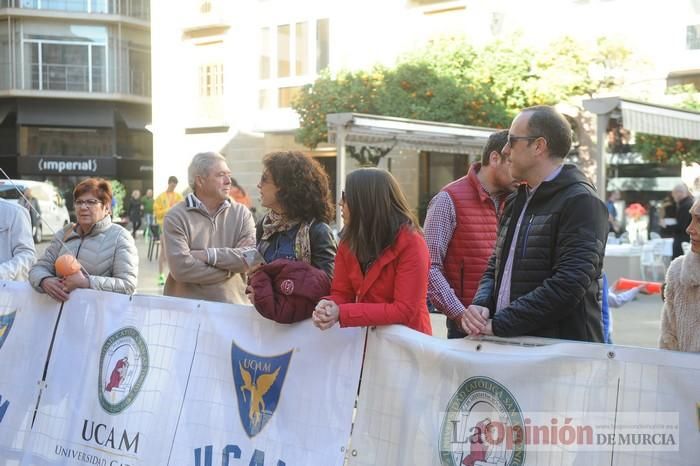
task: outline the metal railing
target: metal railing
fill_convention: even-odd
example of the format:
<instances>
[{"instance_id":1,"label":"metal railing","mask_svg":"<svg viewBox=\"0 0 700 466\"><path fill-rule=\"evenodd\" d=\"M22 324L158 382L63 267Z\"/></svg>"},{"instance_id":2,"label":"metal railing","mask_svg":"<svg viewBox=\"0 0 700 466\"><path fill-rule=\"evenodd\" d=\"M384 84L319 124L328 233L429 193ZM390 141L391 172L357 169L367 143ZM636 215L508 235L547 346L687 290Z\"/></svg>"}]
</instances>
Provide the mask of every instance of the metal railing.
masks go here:
<instances>
[{"instance_id":1,"label":"metal railing","mask_svg":"<svg viewBox=\"0 0 700 466\"><path fill-rule=\"evenodd\" d=\"M61 90L83 92L104 92L106 88L104 80L105 72L105 67L97 66L93 66L91 74L88 65L44 64L32 63L31 70L31 88L39 90Z\"/></svg>"},{"instance_id":2,"label":"metal railing","mask_svg":"<svg viewBox=\"0 0 700 466\"><path fill-rule=\"evenodd\" d=\"M150 2L147 0L0 0L0 8L17 8L87 13L102 14L110 14L121 15L146 20L150 20Z\"/></svg>"}]
</instances>

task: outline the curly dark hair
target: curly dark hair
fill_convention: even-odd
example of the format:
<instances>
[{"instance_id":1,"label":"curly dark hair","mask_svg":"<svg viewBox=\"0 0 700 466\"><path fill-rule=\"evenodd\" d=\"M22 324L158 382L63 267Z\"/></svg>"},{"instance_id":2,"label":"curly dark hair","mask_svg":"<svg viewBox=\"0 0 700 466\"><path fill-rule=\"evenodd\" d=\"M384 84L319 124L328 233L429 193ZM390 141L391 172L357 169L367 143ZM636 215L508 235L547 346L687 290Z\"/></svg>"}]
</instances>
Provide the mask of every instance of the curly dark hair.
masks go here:
<instances>
[{"instance_id":1,"label":"curly dark hair","mask_svg":"<svg viewBox=\"0 0 700 466\"><path fill-rule=\"evenodd\" d=\"M334 210L330 192L328 175L320 164L310 156L298 151L271 152L263 158L264 169L271 175L273 183L279 188L276 197L288 218L309 222L315 219L327 223L332 221L334 214Z\"/></svg>"}]
</instances>

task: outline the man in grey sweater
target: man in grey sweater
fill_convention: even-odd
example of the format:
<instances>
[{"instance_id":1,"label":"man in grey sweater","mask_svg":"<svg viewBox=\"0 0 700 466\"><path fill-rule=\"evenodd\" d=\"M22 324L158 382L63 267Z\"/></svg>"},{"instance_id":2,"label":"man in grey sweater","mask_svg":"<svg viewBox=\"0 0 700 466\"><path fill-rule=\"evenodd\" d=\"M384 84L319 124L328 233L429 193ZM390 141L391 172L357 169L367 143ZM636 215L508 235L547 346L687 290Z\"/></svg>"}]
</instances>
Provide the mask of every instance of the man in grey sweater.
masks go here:
<instances>
[{"instance_id":1,"label":"man in grey sweater","mask_svg":"<svg viewBox=\"0 0 700 466\"><path fill-rule=\"evenodd\" d=\"M231 172L223 156L217 153L207 152L195 155L188 169L188 180L193 192L169 210L164 219L164 238L170 272L165 284L164 295L249 305L245 292L245 273L248 269L243 252L255 247L255 224L251 213L247 207L232 200L229 196L231 185Z\"/></svg>"}]
</instances>

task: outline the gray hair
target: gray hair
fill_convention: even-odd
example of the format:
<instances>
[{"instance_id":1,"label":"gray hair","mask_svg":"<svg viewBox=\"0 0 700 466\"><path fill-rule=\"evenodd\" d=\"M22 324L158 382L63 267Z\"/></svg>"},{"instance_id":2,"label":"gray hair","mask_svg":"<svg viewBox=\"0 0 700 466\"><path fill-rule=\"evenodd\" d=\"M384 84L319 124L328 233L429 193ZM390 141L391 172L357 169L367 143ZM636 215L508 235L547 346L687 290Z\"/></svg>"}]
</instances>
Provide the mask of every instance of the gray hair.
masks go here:
<instances>
[{"instance_id":1,"label":"gray hair","mask_svg":"<svg viewBox=\"0 0 700 466\"><path fill-rule=\"evenodd\" d=\"M195 189L195 180L196 176L207 176L210 170L215 163L219 161L227 162L224 156L217 152L203 152L195 155L192 160L188 168L188 183L193 192Z\"/></svg>"}]
</instances>

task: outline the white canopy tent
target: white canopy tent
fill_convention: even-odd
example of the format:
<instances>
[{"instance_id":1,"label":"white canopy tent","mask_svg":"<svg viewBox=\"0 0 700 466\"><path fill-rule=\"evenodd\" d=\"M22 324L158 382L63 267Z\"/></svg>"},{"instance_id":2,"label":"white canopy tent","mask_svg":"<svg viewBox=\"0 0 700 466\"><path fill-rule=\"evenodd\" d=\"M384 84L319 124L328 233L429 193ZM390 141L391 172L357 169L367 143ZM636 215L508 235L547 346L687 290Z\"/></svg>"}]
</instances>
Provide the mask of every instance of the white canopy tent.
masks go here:
<instances>
[{"instance_id":1,"label":"white canopy tent","mask_svg":"<svg viewBox=\"0 0 700 466\"><path fill-rule=\"evenodd\" d=\"M610 119L621 119L625 128L629 130L664 136L700 140L700 113L676 108L646 103L615 97L609 97L586 100L582 101L585 109L597 115L597 161L596 184L600 196L605 200L606 192L606 167L605 149L607 129Z\"/></svg>"},{"instance_id":2,"label":"white canopy tent","mask_svg":"<svg viewBox=\"0 0 700 466\"><path fill-rule=\"evenodd\" d=\"M327 114L328 137L329 143L335 144L337 149L336 198L339 199L344 186L346 174L346 145L366 146L452 153L466 153L481 150L495 129L406 119L354 113ZM338 209L336 216L337 227L342 228L342 218Z\"/></svg>"}]
</instances>

